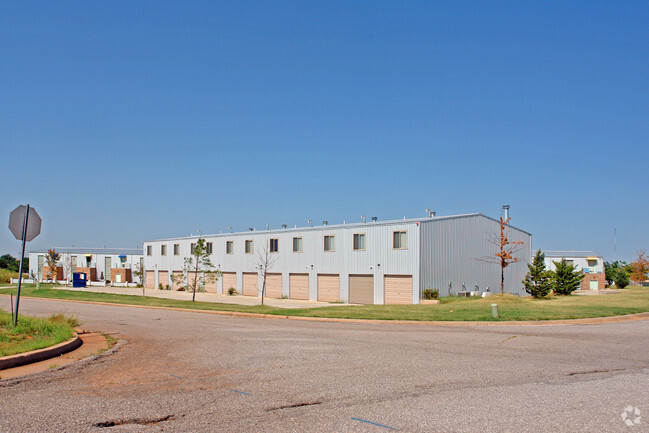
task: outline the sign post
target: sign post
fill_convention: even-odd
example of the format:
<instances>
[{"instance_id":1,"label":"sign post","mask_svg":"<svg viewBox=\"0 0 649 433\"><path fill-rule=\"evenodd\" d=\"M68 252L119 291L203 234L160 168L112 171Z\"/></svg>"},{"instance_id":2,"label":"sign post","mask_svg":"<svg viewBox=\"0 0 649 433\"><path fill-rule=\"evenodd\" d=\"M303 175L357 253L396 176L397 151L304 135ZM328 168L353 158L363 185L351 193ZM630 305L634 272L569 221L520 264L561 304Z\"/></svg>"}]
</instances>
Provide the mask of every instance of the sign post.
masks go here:
<instances>
[{"instance_id":1,"label":"sign post","mask_svg":"<svg viewBox=\"0 0 649 433\"><path fill-rule=\"evenodd\" d=\"M19 274L15 310L14 312L12 307L13 325L16 326L17 324L22 278L22 273L25 249L26 242L30 241L40 234L41 226L41 219L35 210L28 205L26 206L23 205L19 206L10 213L9 228L17 239L22 241L22 246L20 260Z\"/></svg>"}]
</instances>

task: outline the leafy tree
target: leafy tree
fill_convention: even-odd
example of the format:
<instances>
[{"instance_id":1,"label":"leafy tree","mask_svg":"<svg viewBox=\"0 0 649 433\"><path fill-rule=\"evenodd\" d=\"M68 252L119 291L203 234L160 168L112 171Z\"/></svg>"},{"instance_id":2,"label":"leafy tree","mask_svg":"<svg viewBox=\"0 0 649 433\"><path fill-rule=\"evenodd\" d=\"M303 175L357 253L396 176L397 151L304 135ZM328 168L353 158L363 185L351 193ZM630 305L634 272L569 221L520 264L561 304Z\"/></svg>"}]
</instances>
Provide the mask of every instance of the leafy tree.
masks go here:
<instances>
[{"instance_id":1,"label":"leafy tree","mask_svg":"<svg viewBox=\"0 0 649 433\"><path fill-rule=\"evenodd\" d=\"M558 262L553 262L555 266L555 270L552 273L552 280L554 293L558 295L569 295L580 287L581 281L583 277L582 273L576 270L576 266L569 264L563 257L562 260Z\"/></svg>"},{"instance_id":2,"label":"leafy tree","mask_svg":"<svg viewBox=\"0 0 649 433\"><path fill-rule=\"evenodd\" d=\"M615 274L614 279L615 284L617 287L622 289L629 285L630 281L629 273L627 272L623 269L619 269Z\"/></svg>"},{"instance_id":3,"label":"leafy tree","mask_svg":"<svg viewBox=\"0 0 649 433\"><path fill-rule=\"evenodd\" d=\"M615 261L613 262L604 262L605 274L606 282L609 286L614 283L616 279L616 275L619 271L627 274L628 277L632 271L630 265L623 261Z\"/></svg>"},{"instance_id":4,"label":"leafy tree","mask_svg":"<svg viewBox=\"0 0 649 433\"><path fill-rule=\"evenodd\" d=\"M528 264L528 272L522 282L527 292L535 298L542 298L548 295L552 288L552 273L545 268L545 256L539 248L531 264Z\"/></svg>"},{"instance_id":5,"label":"leafy tree","mask_svg":"<svg viewBox=\"0 0 649 433\"><path fill-rule=\"evenodd\" d=\"M20 266L20 260L19 260L8 254L6 254L0 257L0 268L9 270L17 273ZM26 256L23 262L23 273L29 272L29 264L28 259Z\"/></svg>"},{"instance_id":6,"label":"leafy tree","mask_svg":"<svg viewBox=\"0 0 649 433\"><path fill-rule=\"evenodd\" d=\"M192 301L195 301L196 292L204 292L206 283L216 281L220 275L220 271L215 270L215 266L211 263L205 239L200 238L194 246L192 250L192 255L184 259L183 274L173 277L174 282L181 285L183 284L184 276L188 275L187 280L187 289L192 291ZM199 274L203 274L203 278L199 278ZM188 274L193 273L193 275Z\"/></svg>"},{"instance_id":7,"label":"leafy tree","mask_svg":"<svg viewBox=\"0 0 649 433\"><path fill-rule=\"evenodd\" d=\"M47 254L45 255L45 259L47 263L48 269L48 273L47 275L49 280L56 282L58 265L61 255L56 252L54 248L48 250Z\"/></svg>"},{"instance_id":8,"label":"leafy tree","mask_svg":"<svg viewBox=\"0 0 649 433\"><path fill-rule=\"evenodd\" d=\"M630 276L631 280L639 284L640 284L646 280L649 273L649 259L646 255L646 250L642 250L637 253L637 257L636 261L632 262L630 265L632 272Z\"/></svg>"}]
</instances>

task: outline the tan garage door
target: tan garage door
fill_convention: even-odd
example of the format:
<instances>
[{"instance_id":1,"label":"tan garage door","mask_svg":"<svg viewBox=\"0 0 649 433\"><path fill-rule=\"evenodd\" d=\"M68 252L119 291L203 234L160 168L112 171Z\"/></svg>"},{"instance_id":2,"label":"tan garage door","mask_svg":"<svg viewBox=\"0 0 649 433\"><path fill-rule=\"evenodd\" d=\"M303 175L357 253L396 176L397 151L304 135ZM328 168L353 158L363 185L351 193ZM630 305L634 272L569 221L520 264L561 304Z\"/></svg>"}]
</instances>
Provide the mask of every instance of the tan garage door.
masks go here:
<instances>
[{"instance_id":1,"label":"tan garage door","mask_svg":"<svg viewBox=\"0 0 649 433\"><path fill-rule=\"evenodd\" d=\"M228 290L231 288L237 289L236 280L236 273L234 272L224 272L222 276L223 280L223 294L228 294Z\"/></svg>"},{"instance_id":2,"label":"tan garage door","mask_svg":"<svg viewBox=\"0 0 649 433\"><path fill-rule=\"evenodd\" d=\"M205 292L213 293L217 293L216 285L216 281L213 276L211 278L206 274L198 272L197 291L199 290L202 278L206 279L205 280ZM194 286L194 275L197 273L194 271L189 271L187 275L188 281L188 285Z\"/></svg>"},{"instance_id":3,"label":"tan garage door","mask_svg":"<svg viewBox=\"0 0 649 433\"><path fill-rule=\"evenodd\" d=\"M158 278L159 284L162 284L163 288L166 288L167 285L169 285L169 272L167 271L159 271L158 274Z\"/></svg>"},{"instance_id":4,"label":"tan garage door","mask_svg":"<svg viewBox=\"0 0 649 433\"><path fill-rule=\"evenodd\" d=\"M210 275L211 274L205 274L205 291L209 293L217 293L217 277L216 272L215 272Z\"/></svg>"},{"instance_id":5,"label":"tan garage door","mask_svg":"<svg viewBox=\"0 0 649 433\"><path fill-rule=\"evenodd\" d=\"M339 275L326 275L322 274L318 276L318 301L327 302L337 302L340 298L339 294L340 292Z\"/></svg>"},{"instance_id":6,"label":"tan garage door","mask_svg":"<svg viewBox=\"0 0 649 433\"><path fill-rule=\"evenodd\" d=\"M183 280L183 275L184 275L182 271L173 271L172 274L172 280L173 278L172 285L172 290L176 290L181 287L185 287L185 284Z\"/></svg>"},{"instance_id":7,"label":"tan garage door","mask_svg":"<svg viewBox=\"0 0 649 433\"><path fill-rule=\"evenodd\" d=\"M289 299L304 300L309 300L309 278L308 274L290 274L289 283L290 288L289 295Z\"/></svg>"},{"instance_id":8,"label":"tan garage door","mask_svg":"<svg viewBox=\"0 0 649 433\"><path fill-rule=\"evenodd\" d=\"M145 278L145 287L148 289L154 289L155 287L155 271L146 271Z\"/></svg>"},{"instance_id":9,"label":"tan garage door","mask_svg":"<svg viewBox=\"0 0 649 433\"><path fill-rule=\"evenodd\" d=\"M282 294L282 274L266 274L266 291L265 296L273 298L281 298Z\"/></svg>"},{"instance_id":10,"label":"tan garage door","mask_svg":"<svg viewBox=\"0 0 649 433\"><path fill-rule=\"evenodd\" d=\"M258 286L258 273L243 273L243 295L250 296L258 296L257 290Z\"/></svg>"},{"instance_id":11,"label":"tan garage door","mask_svg":"<svg viewBox=\"0 0 649 433\"><path fill-rule=\"evenodd\" d=\"M389 276L385 275L385 304L412 304L412 293L413 287L412 276L408 275L400 276Z\"/></svg>"},{"instance_id":12,"label":"tan garage door","mask_svg":"<svg viewBox=\"0 0 649 433\"><path fill-rule=\"evenodd\" d=\"M355 304L374 304L374 284L372 275L350 275L349 280L349 302Z\"/></svg>"}]
</instances>

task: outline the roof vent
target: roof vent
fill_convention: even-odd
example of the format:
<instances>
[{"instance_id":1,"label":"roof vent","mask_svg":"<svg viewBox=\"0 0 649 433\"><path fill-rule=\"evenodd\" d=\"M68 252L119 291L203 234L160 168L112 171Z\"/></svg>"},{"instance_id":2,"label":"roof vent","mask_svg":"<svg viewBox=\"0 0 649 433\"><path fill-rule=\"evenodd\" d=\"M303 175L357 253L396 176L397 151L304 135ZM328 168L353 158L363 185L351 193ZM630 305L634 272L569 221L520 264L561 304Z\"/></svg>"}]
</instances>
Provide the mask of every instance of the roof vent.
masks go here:
<instances>
[{"instance_id":1,"label":"roof vent","mask_svg":"<svg viewBox=\"0 0 649 433\"><path fill-rule=\"evenodd\" d=\"M375 216L371 218L373 223L374 222L375 222L379 219Z\"/></svg>"},{"instance_id":2,"label":"roof vent","mask_svg":"<svg viewBox=\"0 0 649 433\"><path fill-rule=\"evenodd\" d=\"M313 222L310 218L308 221L309 226L312 227L313 227Z\"/></svg>"},{"instance_id":3,"label":"roof vent","mask_svg":"<svg viewBox=\"0 0 649 433\"><path fill-rule=\"evenodd\" d=\"M269 230L269 225L267 222L266 226L266 230Z\"/></svg>"},{"instance_id":4,"label":"roof vent","mask_svg":"<svg viewBox=\"0 0 649 433\"><path fill-rule=\"evenodd\" d=\"M361 215L362 222L364 223L366 222L366 218L365 215Z\"/></svg>"},{"instance_id":5,"label":"roof vent","mask_svg":"<svg viewBox=\"0 0 649 433\"><path fill-rule=\"evenodd\" d=\"M509 218L509 213L510 205L503 205L502 207L504 214L504 221L507 221Z\"/></svg>"},{"instance_id":6,"label":"roof vent","mask_svg":"<svg viewBox=\"0 0 649 433\"><path fill-rule=\"evenodd\" d=\"M431 209L426 209L426 212L429 218L431 218L435 217L436 213L436 212L429 210Z\"/></svg>"},{"instance_id":7,"label":"roof vent","mask_svg":"<svg viewBox=\"0 0 649 433\"><path fill-rule=\"evenodd\" d=\"M285 229L287 228L287 224L282 224L282 228Z\"/></svg>"},{"instance_id":8,"label":"roof vent","mask_svg":"<svg viewBox=\"0 0 649 433\"><path fill-rule=\"evenodd\" d=\"M251 231L251 232L255 230L254 227L249 227L249 231Z\"/></svg>"},{"instance_id":9,"label":"roof vent","mask_svg":"<svg viewBox=\"0 0 649 433\"><path fill-rule=\"evenodd\" d=\"M328 220L323 220L323 225L326 226L328 225Z\"/></svg>"},{"instance_id":10,"label":"roof vent","mask_svg":"<svg viewBox=\"0 0 649 433\"><path fill-rule=\"evenodd\" d=\"M231 233L233 232L233 228L230 226L228 229L230 234Z\"/></svg>"}]
</instances>

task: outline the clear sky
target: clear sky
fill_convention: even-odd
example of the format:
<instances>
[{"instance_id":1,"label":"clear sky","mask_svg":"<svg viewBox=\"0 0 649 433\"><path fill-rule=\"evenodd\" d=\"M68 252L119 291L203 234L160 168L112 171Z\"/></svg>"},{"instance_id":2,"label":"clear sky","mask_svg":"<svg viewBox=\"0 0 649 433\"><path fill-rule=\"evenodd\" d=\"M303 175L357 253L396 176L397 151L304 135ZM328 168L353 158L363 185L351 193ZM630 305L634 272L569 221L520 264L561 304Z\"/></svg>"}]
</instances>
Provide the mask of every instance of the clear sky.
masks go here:
<instances>
[{"instance_id":1,"label":"clear sky","mask_svg":"<svg viewBox=\"0 0 649 433\"><path fill-rule=\"evenodd\" d=\"M16 205L30 203L43 218L42 234L27 246L34 251L54 246L137 247L145 240L202 233L288 225L359 220L362 213L382 220L424 216L426 207L445 215L479 212L497 218L503 204L511 204L512 224L533 233L533 248L595 250L610 260L614 254L613 230L617 228L617 258L630 261L638 249L649 249L649 149L649 3L637 1L521 2L404 1L322 2L176 2L172 1L0 2L0 146L2 166L1 210L7 227L8 214ZM19 256L19 245L7 228L0 229L0 252Z\"/></svg>"}]
</instances>

